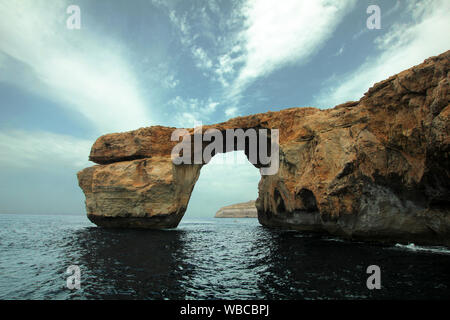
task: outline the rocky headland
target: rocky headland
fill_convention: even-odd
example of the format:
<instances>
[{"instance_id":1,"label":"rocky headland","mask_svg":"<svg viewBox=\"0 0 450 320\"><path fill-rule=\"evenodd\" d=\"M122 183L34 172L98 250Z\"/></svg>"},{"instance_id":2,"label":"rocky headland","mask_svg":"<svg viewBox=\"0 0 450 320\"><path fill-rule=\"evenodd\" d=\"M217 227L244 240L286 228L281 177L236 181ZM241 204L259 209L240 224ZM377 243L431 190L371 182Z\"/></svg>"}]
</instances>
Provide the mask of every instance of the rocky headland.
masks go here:
<instances>
[{"instance_id":1,"label":"rocky headland","mask_svg":"<svg viewBox=\"0 0 450 320\"><path fill-rule=\"evenodd\" d=\"M223 207L218 210L215 215L215 218L258 218L257 211L255 204L256 200L252 200L247 202L235 204Z\"/></svg>"},{"instance_id":2,"label":"rocky headland","mask_svg":"<svg viewBox=\"0 0 450 320\"><path fill-rule=\"evenodd\" d=\"M450 245L450 193L449 132L450 128L449 81L450 50L372 86L359 101L348 102L325 110L310 107L294 108L235 118L228 121L203 127L203 131L213 127L221 131L236 128L249 129L256 128L279 129L279 171L273 175L262 175L258 188L259 194L256 204L259 222L264 226L285 228L336 235L351 239L441 244ZM192 191L204 163L175 165L171 159L171 150L178 143L170 138L175 128L153 126L128 132L107 134L99 138L92 147L89 159L98 164L78 172L78 181L86 197L87 218L99 226L129 228L172 228L177 226L184 214ZM188 129L189 134L193 134L193 129Z\"/></svg>"}]
</instances>

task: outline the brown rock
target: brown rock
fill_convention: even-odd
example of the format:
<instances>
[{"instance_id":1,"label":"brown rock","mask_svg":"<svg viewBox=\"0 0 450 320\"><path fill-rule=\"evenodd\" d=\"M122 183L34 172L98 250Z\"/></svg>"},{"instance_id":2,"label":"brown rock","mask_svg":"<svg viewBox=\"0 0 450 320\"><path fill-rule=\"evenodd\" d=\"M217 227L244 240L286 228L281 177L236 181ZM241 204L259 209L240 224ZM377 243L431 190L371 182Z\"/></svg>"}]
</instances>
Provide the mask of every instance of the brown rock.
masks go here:
<instances>
[{"instance_id":1,"label":"brown rock","mask_svg":"<svg viewBox=\"0 0 450 320\"><path fill-rule=\"evenodd\" d=\"M280 167L277 174L261 178L256 206L260 223L272 227L283 227L342 235L346 237L387 241L410 241L418 243L450 243L450 236L449 93L450 50L440 55L427 59L421 64L375 84L358 102L347 102L332 109L294 108L235 118L223 123L203 127L204 131L208 129L261 128L280 129ZM170 153L176 142L169 141L174 128L156 126L123 133L108 134L99 138L91 149L90 160L101 164L78 172L79 183L85 194L88 217L97 224L106 226L163 227L175 227L183 215L202 165L186 165L176 166L171 162Z\"/></svg>"},{"instance_id":2,"label":"brown rock","mask_svg":"<svg viewBox=\"0 0 450 320\"><path fill-rule=\"evenodd\" d=\"M257 218L257 211L254 200L243 203L240 203L227 206L221 208L215 213L215 218Z\"/></svg>"},{"instance_id":3,"label":"brown rock","mask_svg":"<svg viewBox=\"0 0 450 320\"><path fill-rule=\"evenodd\" d=\"M123 227L163 228L176 227L184 214L195 183L199 177L200 165L184 165L174 166L170 158L164 157L155 157L153 158L118 162L107 165L97 165L83 170L78 173L79 184L86 196L86 209L90 220L100 226Z\"/></svg>"}]
</instances>

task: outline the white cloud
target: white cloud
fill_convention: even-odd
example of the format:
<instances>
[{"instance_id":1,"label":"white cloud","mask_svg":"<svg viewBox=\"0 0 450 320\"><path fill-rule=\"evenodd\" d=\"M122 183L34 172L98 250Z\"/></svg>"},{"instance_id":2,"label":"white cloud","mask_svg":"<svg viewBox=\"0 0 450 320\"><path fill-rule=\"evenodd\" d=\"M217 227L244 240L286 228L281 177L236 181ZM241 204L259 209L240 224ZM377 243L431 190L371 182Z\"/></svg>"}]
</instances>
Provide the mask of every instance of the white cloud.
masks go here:
<instances>
[{"instance_id":1,"label":"white cloud","mask_svg":"<svg viewBox=\"0 0 450 320\"><path fill-rule=\"evenodd\" d=\"M192 50L193 56L196 58L197 62L197 67L205 69L209 69L211 68L213 64L211 60L208 56L206 52L200 47L193 47Z\"/></svg>"},{"instance_id":2,"label":"white cloud","mask_svg":"<svg viewBox=\"0 0 450 320\"><path fill-rule=\"evenodd\" d=\"M205 7L201 8L196 8L193 10L180 14L170 8L168 14L171 22L175 27L179 34L181 44L189 50L192 58L194 60L196 67L206 72L207 72L213 67L214 63L204 48L196 43L200 35L194 31L193 25L200 24L203 37L208 35L211 38L215 38L210 31L211 27L210 23L211 19L207 12ZM203 74L208 78L208 72ZM211 8L215 8L213 4ZM216 12L217 15L220 12Z\"/></svg>"},{"instance_id":3,"label":"white cloud","mask_svg":"<svg viewBox=\"0 0 450 320\"><path fill-rule=\"evenodd\" d=\"M95 34L90 30L83 29L83 7L81 7L81 30L67 30L66 25L66 9L69 3L65 1L56 3L36 0L8 1L1 0L0 5L1 16L0 27L2 38L0 45L0 51L25 65L41 83L25 82L14 83L28 90L34 90L66 107L78 111L91 121L100 133L129 130L142 126L149 126L151 122L146 104L140 94L139 85L132 69L132 65L125 59L126 51L124 47L110 39ZM6 72L15 73L15 69L2 68L0 81L11 81L14 77Z\"/></svg>"},{"instance_id":4,"label":"white cloud","mask_svg":"<svg viewBox=\"0 0 450 320\"><path fill-rule=\"evenodd\" d=\"M169 18L173 25L180 31L180 36L181 34L180 40L183 45L190 46L192 43L191 29L187 21L187 17L188 17L186 13L180 17L177 14L173 9L169 13Z\"/></svg>"},{"instance_id":5,"label":"white cloud","mask_svg":"<svg viewBox=\"0 0 450 320\"><path fill-rule=\"evenodd\" d=\"M175 118L177 127L190 128L196 127L197 126L202 123L201 118L198 113L194 112L183 112L178 114L177 114Z\"/></svg>"},{"instance_id":6,"label":"white cloud","mask_svg":"<svg viewBox=\"0 0 450 320\"><path fill-rule=\"evenodd\" d=\"M337 26L345 16L355 5L355 0L334 1L330 0L317 1L297 0L286 0L279 4L275 4L270 0L246 0L234 5L232 11L227 18L227 22L218 23L222 28L222 34L208 51L193 51L200 62L196 65L210 71L206 75L219 82L224 90L222 98L229 107L223 113L228 117L237 116L239 102L248 86L257 79L268 75L278 69L293 64L301 64L308 61L332 35ZM190 30L184 35L193 34L185 19L176 19L177 25L185 26L184 30ZM189 46L195 41L194 37L190 37Z\"/></svg>"},{"instance_id":7,"label":"white cloud","mask_svg":"<svg viewBox=\"0 0 450 320\"><path fill-rule=\"evenodd\" d=\"M177 29L179 31L180 41L183 46L190 49L192 57L194 60L197 67L201 69L210 69L213 65L213 61L209 58L207 53L204 48L200 46L195 44L195 40L198 38L199 34L193 34L192 28L187 18L194 18L191 16L189 16L188 12L184 12L184 14L178 15L174 9L169 12L169 18L172 23ZM195 11L195 17L198 18L199 13L204 23L209 19L206 13L205 8Z\"/></svg>"},{"instance_id":8,"label":"white cloud","mask_svg":"<svg viewBox=\"0 0 450 320\"><path fill-rule=\"evenodd\" d=\"M187 128L195 127L197 125L201 123L205 123L211 120L211 116L215 111L219 103L214 101L210 98L206 100L196 99L198 98L192 98L184 99L178 96L167 103L171 107L175 114L174 120L176 126L181 126Z\"/></svg>"},{"instance_id":9,"label":"white cloud","mask_svg":"<svg viewBox=\"0 0 450 320\"><path fill-rule=\"evenodd\" d=\"M163 79L163 83L164 87L172 89L176 87L179 83L179 80L175 78L175 76L171 74L164 78Z\"/></svg>"},{"instance_id":10,"label":"white cloud","mask_svg":"<svg viewBox=\"0 0 450 320\"><path fill-rule=\"evenodd\" d=\"M237 115L238 109L237 107L230 107L225 110L225 115L229 117L233 117Z\"/></svg>"},{"instance_id":11,"label":"white cloud","mask_svg":"<svg viewBox=\"0 0 450 320\"><path fill-rule=\"evenodd\" d=\"M19 130L0 132L0 165L8 167L18 167L23 168L30 167L39 168L39 170L51 169L57 166L69 167L77 170L93 164L88 161L88 157L93 141L84 139L80 139L66 135L51 133L42 131L34 132Z\"/></svg>"},{"instance_id":12,"label":"white cloud","mask_svg":"<svg viewBox=\"0 0 450 320\"><path fill-rule=\"evenodd\" d=\"M304 63L319 50L324 43L331 37L335 29L345 16L356 5L356 0L320 0L316 1L300 0L286 0L277 5L272 0L243 0L231 4L231 9L225 9L218 13L215 6L207 11L205 7L192 9L182 12L174 10L173 6L167 5L167 11L170 20L178 32L182 44L192 56L195 64L205 76L220 83L222 87L221 99L230 107L223 112L228 117L236 115L239 101L247 87L258 78L266 76L278 69L293 64L300 64Z\"/></svg>"},{"instance_id":13,"label":"white cloud","mask_svg":"<svg viewBox=\"0 0 450 320\"><path fill-rule=\"evenodd\" d=\"M242 54L242 48L238 45L234 45L231 50L227 53L222 55L218 58L218 62L216 66L214 71L217 76L217 80L221 83L224 88L228 87L230 83L234 80L235 74L239 66L242 66L244 63L246 58L244 54Z\"/></svg>"},{"instance_id":14,"label":"white cloud","mask_svg":"<svg viewBox=\"0 0 450 320\"><path fill-rule=\"evenodd\" d=\"M217 102L209 102L207 106L206 107L207 112L210 113L214 112L216 109L216 107L220 104Z\"/></svg>"},{"instance_id":15,"label":"white cloud","mask_svg":"<svg viewBox=\"0 0 450 320\"><path fill-rule=\"evenodd\" d=\"M277 4L270 0L260 0L256 1L248 1L242 10L245 18L245 30L239 34L242 45L245 63L233 85L230 96L238 96L253 80L267 75L277 69L287 65L303 63L317 51L332 34L339 23L347 13L352 9L356 2L355 0L339 1L326 0L322 1L311 1L287 0Z\"/></svg>"},{"instance_id":16,"label":"white cloud","mask_svg":"<svg viewBox=\"0 0 450 320\"><path fill-rule=\"evenodd\" d=\"M315 105L322 107L330 107L351 100L357 100L375 83L422 62L426 58L442 53L450 48L450 38L447 32L450 28L450 20L447 15L450 10L450 2L445 0L411 2L408 9L413 21L407 24L396 24L384 35L376 39L377 51L367 59L363 65L346 75L342 75L337 85L331 85L317 96Z\"/></svg>"}]
</instances>

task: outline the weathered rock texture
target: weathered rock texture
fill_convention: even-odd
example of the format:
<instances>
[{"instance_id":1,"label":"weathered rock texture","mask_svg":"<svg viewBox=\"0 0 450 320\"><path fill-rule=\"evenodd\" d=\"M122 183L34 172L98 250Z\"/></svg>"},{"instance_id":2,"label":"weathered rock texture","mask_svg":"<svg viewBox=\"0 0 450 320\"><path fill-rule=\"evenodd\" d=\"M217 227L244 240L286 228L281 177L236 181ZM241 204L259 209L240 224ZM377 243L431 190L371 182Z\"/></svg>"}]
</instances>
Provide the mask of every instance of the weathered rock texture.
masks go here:
<instances>
[{"instance_id":1,"label":"weathered rock texture","mask_svg":"<svg viewBox=\"0 0 450 320\"><path fill-rule=\"evenodd\" d=\"M218 218L257 218L257 211L254 200L243 203L240 203L227 206L221 208L216 212L215 217Z\"/></svg>"},{"instance_id":2,"label":"weathered rock texture","mask_svg":"<svg viewBox=\"0 0 450 320\"><path fill-rule=\"evenodd\" d=\"M449 84L450 50L374 85L358 102L348 102L330 109L294 108L235 118L223 123L202 127L223 130L230 128L277 128L280 134L280 169L276 175L261 177L256 205L260 224L272 227L281 227L340 235L350 238L389 241L412 241L418 243L450 243L450 197L449 134L450 127ZM129 132L104 135L97 140L91 149L90 160L100 164L78 172L79 183L85 194L88 217L95 223L102 226L162 228L177 226L187 206L191 193L203 164L175 166L171 161L170 153L176 142L169 141L173 128L154 126Z\"/></svg>"}]
</instances>

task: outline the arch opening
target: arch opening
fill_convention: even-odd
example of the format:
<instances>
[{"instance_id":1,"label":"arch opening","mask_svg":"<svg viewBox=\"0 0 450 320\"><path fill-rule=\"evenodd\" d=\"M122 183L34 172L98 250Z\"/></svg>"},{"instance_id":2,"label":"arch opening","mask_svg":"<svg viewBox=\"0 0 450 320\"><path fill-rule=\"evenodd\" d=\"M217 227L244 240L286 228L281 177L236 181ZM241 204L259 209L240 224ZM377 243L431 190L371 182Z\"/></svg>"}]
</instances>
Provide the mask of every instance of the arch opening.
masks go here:
<instances>
[{"instance_id":1,"label":"arch opening","mask_svg":"<svg viewBox=\"0 0 450 320\"><path fill-rule=\"evenodd\" d=\"M215 213L221 208L225 206L255 200L258 196L258 184L261 177L259 170L248 160L244 150L238 150L214 155L210 162L202 167L199 177L194 187L185 213L183 217L194 218L205 218L214 217Z\"/></svg>"}]
</instances>

